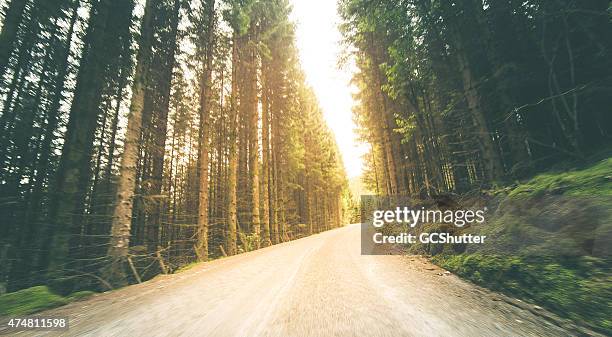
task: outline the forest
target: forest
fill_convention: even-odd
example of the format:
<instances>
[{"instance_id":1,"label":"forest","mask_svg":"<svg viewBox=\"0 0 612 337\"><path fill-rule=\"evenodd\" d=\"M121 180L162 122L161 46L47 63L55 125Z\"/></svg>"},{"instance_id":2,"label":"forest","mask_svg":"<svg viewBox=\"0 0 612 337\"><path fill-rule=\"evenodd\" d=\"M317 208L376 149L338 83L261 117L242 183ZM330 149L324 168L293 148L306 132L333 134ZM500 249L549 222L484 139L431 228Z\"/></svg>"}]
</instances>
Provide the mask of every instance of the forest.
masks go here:
<instances>
[{"instance_id":1,"label":"forest","mask_svg":"<svg viewBox=\"0 0 612 337\"><path fill-rule=\"evenodd\" d=\"M81 300L51 313L64 313L77 323L67 335L305 335L433 335L565 335L612 335L610 304L612 293L612 4L609 0L155 0L0 0L0 335L4 330L4 317L33 313ZM380 206L387 200L438 211L482 209L482 221L458 225L445 221L426 221L405 231L438 237L477 235L483 242L420 242L381 248L379 256L363 250L370 206ZM308 55L325 54L317 69L324 81L314 81ZM310 18L318 29L305 31L300 19ZM395 228L380 228L393 237ZM362 167L362 177L352 176Z\"/></svg>"},{"instance_id":2,"label":"forest","mask_svg":"<svg viewBox=\"0 0 612 337\"><path fill-rule=\"evenodd\" d=\"M426 224L413 233L486 235L488 241L482 244L414 244L407 247L407 254L425 255L446 270L487 288L532 303L606 335L612 333L610 314L612 256L610 252L612 228L612 3L607 0L576 1L572 0L400 0L394 1L340 0L341 29L345 46L345 63L354 60L357 70L353 79L356 90L355 118L361 138L372 146L365 159L364 185L384 200L403 200L404 195L428 207L433 199L436 205L453 209L488 209L483 226L469 225L460 229L444 224ZM575 331L566 335L594 335ZM362 201L362 216L368 214Z\"/></svg>"},{"instance_id":3,"label":"forest","mask_svg":"<svg viewBox=\"0 0 612 337\"><path fill-rule=\"evenodd\" d=\"M339 0L346 59L354 58L358 70L353 80L357 89L355 115L362 139L371 145L364 181L370 190L383 195L410 195L424 197L499 187L569 162L583 164L608 155L612 144L612 36L611 4L608 0L576 1L572 0L528 1L509 0L491 1L464 0L460 1L403 0L391 1Z\"/></svg>"},{"instance_id":4,"label":"forest","mask_svg":"<svg viewBox=\"0 0 612 337\"><path fill-rule=\"evenodd\" d=\"M188 264L266 247L337 227L343 223L348 196L347 183L340 153L311 88L306 84L295 45L295 24L289 20L290 6L286 0L1 0L3 16L0 46L0 293L45 284L62 294L82 290L107 290L143 281L161 273L171 273Z\"/></svg>"}]
</instances>

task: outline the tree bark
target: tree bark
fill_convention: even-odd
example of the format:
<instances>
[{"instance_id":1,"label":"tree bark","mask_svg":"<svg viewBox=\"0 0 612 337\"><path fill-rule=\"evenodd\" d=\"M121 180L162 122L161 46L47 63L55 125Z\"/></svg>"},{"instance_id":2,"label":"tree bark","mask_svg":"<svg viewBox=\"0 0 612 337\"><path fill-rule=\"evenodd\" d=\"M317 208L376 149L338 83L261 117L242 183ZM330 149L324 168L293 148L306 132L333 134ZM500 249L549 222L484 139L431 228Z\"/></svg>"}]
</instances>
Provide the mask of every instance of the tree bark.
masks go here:
<instances>
[{"instance_id":1,"label":"tree bark","mask_svg":"<svg viewBox=\"0 0 612 337\"><path fill-rule=\"evenodd\" d=\"M98 118L106 67L111 61L105 55L104 51L106 39L110 37L105 32L109 23L111 0L102 0L93 6L90 16L90 21L85 39L85 45L76 82L74 97L72 103L60 161L50 206L49 217L53 232L52 239L44 241L43 251L51 250L44 256L43 265L47 266L48 273L47 277L50 281L61 279L64 273L64 264L68 262L71 239L79 234L85 195L90 180L91 172L90 168L93 143ZM63 288L63 282L58 282L57 286Z\"/></svg>"},{"instance_id":2,"label":"tree bark","mask_svg":"<svg viewBox=\"0 0 612 337\"><path fill-rule=\"evenodd\" d=\"M228 190L227 213L226 253L229 255L234 255L238 252L236 250L237 228L237 181L238 159L237 134L238 130L237 126L238 110L237 98L238 96L238 74L237 69L238 61L238 48L239 38L236 31L234 33L232 47L232 90L230 118L230 127L228 169Z\"/></svg>"},{"instance_id":3,"label":"tree bark","mask_svg":"<svg viewBox=\"0 0 612 337\"><path fill-rule=\"evenodd\" d=\"M255 248L259 250L260 244L260 223L259 200L259 137L258 132L259 116L258 111L257 60L256 50L254 46L250 46L248 52L250 61L248 67L248 95L249 131L249 174L251 185L251 233L255 238Z\"/></svg>"},{"instance_id":4,"label":"tree bark","mask_svg":"<svg viewBox=\"0 0 612 337\"><path fill-rule=\"evenodd\" d=\"M270 154L270 137L269 133L270 129L269 110L269 95L267 78L264 73L264 85L262 92L262 172L262 196L263 200L262 205L262 222L263 228L262 243L264 247L271 245L270 228L270 216L269 201L270 197L269 192L269 184L270 172L269 168ZM263 67L264 72L270 71L269 67Z\"/></svg>"},{"instance_id":5,"label":"tree bark","mask_svg":"<svg viewBox=\"0 0 612 337\"><path fill-rule=\"evenodd\" d=\"M211 106L210 101L214 44L213 40L214 20L214 0L210 0L210 4L206 37L206 49L205 64L203 64L203 74L199 84L201 85L199 113L200 117L200 130L201 134L199 148L199 161L200 165L199 176L199 191L198 226L196 246L196 254L199 260L204 261L208 260L208 242L209 210L209 171L210 123Z\"/></svg>"},{"instance_id":6,"label":"tree bark","mask_svg":"<svg viewBox=\"0 0 612 337\"><path fill-rule=\"evenodd\" d=\"M131 230L132 212L137 169L136 168L139 152L139 145L144 105L144 98L151 58L151 47L153 36L152 23L153 7L154 0L147 0L141 27L141 39L137 59L137 63L132 88L132 95L124 146L124 151L121 158L121 165L116 197L116 203L112 220L110 244L107 255L110 259L110 264L104 272L106 280L114 285L123 285L127 281L123 265L128 256Z\"/></svg>"}]
</instances>

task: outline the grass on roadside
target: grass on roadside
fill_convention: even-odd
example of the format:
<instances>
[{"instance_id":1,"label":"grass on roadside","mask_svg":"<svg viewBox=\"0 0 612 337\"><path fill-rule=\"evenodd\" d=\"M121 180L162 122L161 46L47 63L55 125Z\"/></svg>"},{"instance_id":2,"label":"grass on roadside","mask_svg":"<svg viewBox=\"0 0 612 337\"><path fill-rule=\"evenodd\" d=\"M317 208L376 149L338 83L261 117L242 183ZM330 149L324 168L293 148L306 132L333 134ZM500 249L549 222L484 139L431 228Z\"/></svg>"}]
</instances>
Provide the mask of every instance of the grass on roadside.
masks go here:
<instances>
[{"instance_id":1,"label":"grass on roadside","mask_svg":"<svg viewBox=\"0 0 612 337\"><path fill-rule=\"evenodd\" d=\"M487 235L488 241L482 245L469 245L462 251L455 253L451 244L425 252L433 255L433 262L458 275L484 287L536 303L559 315L589 326L595 330L612 335L612 264L609 247L612 228L612 157L587 166L561 172L549 172L535 176L530 180L513 187L509 187L496 196L502 205L493 212L486 225L465 230L478 235Z\"/></svg>"},{"instance_id":2,"label":"grass on roadside","mask_svg":"<svg viewBox=\"0 0 612 337\"><path fill-rule=\"evenodd\" d=\"M610 266L600 259L586 256L560 260L556 259L540 257L528 257L497 255L486 255L477 253L451 256L438 255L432 258L433 262L454 273L475 283L511 296L525 299L539 304L563 316L578 322L583 322L595 329L608 334L612 333L612 276L610 272Z\"/></svg>"},{"instance_id":3,"label":"grass on roadside","mask_svg":"<svg viewBox=\"0 0 612 337\"><path fill-rule=\"evenodd\" d=\"M87 291L82 291L73 293L65 297L51 292L47 286L37 286L6 294L0 295L0 316L17 316L30 314L64 305L76 300L82 299L92 295L95 292Z\"/></svg>"},{"instance_id":4,"label":"grass on roadside","mask_svg":"<svg viewBox=\"0 0 612 337\"><path fill-rule=\"evenodd\" d=\"M509 196L514 198L519 197L532 197L548 193L562 194L566 196L585 197L594 197L599 196L608 197L612 197L612 158L607 158L591 166L562 172L550 172L538 175L526 182L519 185L510 192Z\"/></svg>"}]
</instances>

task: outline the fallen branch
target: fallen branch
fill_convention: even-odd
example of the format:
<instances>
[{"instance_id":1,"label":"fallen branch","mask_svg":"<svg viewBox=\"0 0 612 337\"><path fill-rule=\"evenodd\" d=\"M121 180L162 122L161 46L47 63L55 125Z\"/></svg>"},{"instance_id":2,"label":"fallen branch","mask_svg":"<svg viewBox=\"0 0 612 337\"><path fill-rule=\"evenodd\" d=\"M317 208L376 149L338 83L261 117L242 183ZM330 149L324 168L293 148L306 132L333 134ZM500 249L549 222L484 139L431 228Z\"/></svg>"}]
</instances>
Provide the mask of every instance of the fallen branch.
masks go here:
<instances>
[{"instance_id":1,"label":"fallen branch","mask_svg":"<svg viewBox=\"0 0 612 337\"><path fill-rule=\"evenodd\" d=\"M142 283L141 279L137 271L132 262L131 257L128 256L127 259L129 265L138 283Z\"/></svg>"},{"instance_id":2,"label":"fallen branch","mask_svg":"<svg viewBox=\"0 0 612 337\"><path fill-rule=\"evenodd\" d=\"M157 250L156 253L157 258L161 269L163 274L168 274L168 270L164 262L159 250Z\"/></svg>"},{"instance_id":3,"label":"fallen branch","mask_svg":"<svg viewBox=\"0 0 612 337\"><path fill-rule=\"evenodd\" d=\"M70 279L79 277L84 276L88 276L94 278L100 282L102 284L109 290L113 290L114 288L109 282L102 278L94 274L72 269L63 269L66 271L74 272L75 274L68 277L62 278L65 279Z\"/></svg>"}]
</instances>

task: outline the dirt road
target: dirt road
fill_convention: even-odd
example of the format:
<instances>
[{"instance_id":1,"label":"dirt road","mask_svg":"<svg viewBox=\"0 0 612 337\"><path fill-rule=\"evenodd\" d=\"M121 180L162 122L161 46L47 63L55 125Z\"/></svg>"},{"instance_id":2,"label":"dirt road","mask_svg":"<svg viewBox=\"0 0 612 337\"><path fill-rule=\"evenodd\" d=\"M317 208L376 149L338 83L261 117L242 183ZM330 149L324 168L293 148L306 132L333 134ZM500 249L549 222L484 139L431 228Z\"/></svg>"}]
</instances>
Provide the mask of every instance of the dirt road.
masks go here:
<instances>
[{"instance_id":1,"label":"dirt road","mask_svg":"<svg viewBox=\"0 0 612 337\"><path fill-rule=\"evenodd\" d=\"M159 277L146 283L103 294L47 312L42 315L64 315L70 317L70 329L66 332L21 332L17 336L65 335L70 336L335 336L565 336L571 334L530 311L507 303L496 294L485 291L453 276L419 258L400 256L360 256L359 225L346 227L249 253L202 264L179 274Z\"/></svg>"}]
</instances>

